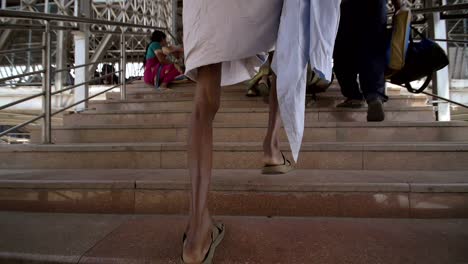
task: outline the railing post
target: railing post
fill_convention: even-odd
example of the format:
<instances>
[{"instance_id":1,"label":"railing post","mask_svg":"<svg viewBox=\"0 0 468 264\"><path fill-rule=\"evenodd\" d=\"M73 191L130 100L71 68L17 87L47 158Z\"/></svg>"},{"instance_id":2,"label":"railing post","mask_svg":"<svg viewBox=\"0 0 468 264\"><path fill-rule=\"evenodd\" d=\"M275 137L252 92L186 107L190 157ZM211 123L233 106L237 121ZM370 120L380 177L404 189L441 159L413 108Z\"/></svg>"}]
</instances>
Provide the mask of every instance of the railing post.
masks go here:
<instances>
[{"instance_id":1,"label":"railing post","mask_svg":"<svg viewBox=\"0 0 468 264\"><path fill-rule=\"evenodd\" d=\"M42 135L42 144L52 144L51 135L51 80L51 38L50 25L49 21L45 21L45 31L43 34L43 45L42 60L44 71L42 82L43 89L44 93L43 100L43 105L42 103L44 118L43 117Z\"/></svg>"},{"instance_id":2,"label":"railing post","mask_svg":"<svg viewBox=\"0 0 468 264\"><path fill-rule=\"evenodd\" d=\"M125 30L126 29L122 28L121 39L120 48L121 46L121 62L120 60L121 68L121 74L120 72L121 80L121 100L126 100L127 96L126 89L126 47Z\"/></svg>"}]
</instances>

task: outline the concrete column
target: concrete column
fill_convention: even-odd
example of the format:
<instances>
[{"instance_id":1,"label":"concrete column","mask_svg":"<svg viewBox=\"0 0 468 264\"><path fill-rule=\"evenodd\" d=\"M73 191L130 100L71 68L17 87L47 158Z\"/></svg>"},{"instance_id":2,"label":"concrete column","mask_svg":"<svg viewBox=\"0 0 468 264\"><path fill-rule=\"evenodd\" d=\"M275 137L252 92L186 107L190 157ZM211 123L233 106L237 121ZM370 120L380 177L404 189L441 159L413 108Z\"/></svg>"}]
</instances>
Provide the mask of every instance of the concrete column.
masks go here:
<instances>
[{"instance_id":1,"label":"concrete column","mask_svg":"<svg viewBox=\"0 0 468 264\"><path fill-rule=\"evenodd\" d=\"M89 25L85 24L80 24L80 31L76 31L72 32L74 37L75 51L75 65L80 65L85 64L89 62ZM81 17L85 17L89 18L91 15L91 0L86 0L82 1L76 1L78 13L75 9L75 15ZM87 98L89 94L89 84L85 84L75 88L74 102L76 103ZM86 67L81 67L76 69L75 70L75 84L83 83L89 80L89 74ZM75 106L75 111L79 112L84 110L87 108L88 102L86 101Z\"/></svg>"},{"instance_id":2,"label":"concrete column","mask_svg":"<svg viewBox=\"0 0 468 264\"><path fill-rule=\"evenodd\" d=\"M89 33L81 31L72 32L74 38L75 50L75 64L80 65L88 63L89 59ZM83 100L88 97L89 91L88 83L75 88L74 101L75 103L79 101ZM86 67L75 68L75 83L77 84L82 83L89 80L88 72ZM75 106L75 111L79 112L85 110L87 107L87 102L84 102Z\"/></svg>"},{"instance_id":3,"label":"concrete column","mask_svg":"<svg viewBox=\"0 0 468 264\"><path fill-rule=\"evenodd\" d=\"M66 40L68 39L67 32L63 30L57 30L56 37L57 35L56 44L56 63L56 70L63 69L67 66L67 44ZM54 90L59 90L63 89L67 74L67 72L59 72L55 74L54 83ZM57 95L54 103L56 107L61 107L63 104L63 97L66 95L62 93ZM48 5L49 1L47 0L45 2L45 12L49 14ZM58 22L58 26L65 26L64 22ZM60 0L61 5L65 5L65 0ZM64 15L66 14L60 13Z\"/></svg>"},{"instance_id":4,"label":"concrete column","mask_svg":"<svg viewBox=\"0 0 468 264\"><path fill-rule=\"evenodd\" d=\"M434 76L432 82L432 88L434 93L440 96L445 98L450 99L450 81L449 67L445 67L437 72ZM428 20L430 33L430 37L437 39L447 39L447 28L445 20L440 19L440 12L432 13L432 17ZM441 100L436 100L438 101L437 106L438 111L437 114L437 121L451 121L450 107L450 103L445 102ZM437 42L444 51L448 52L447 42ZM429 0L425 0L426 7L433 7L433 1ZM442 5L446 5L448 1L444 0L440 0Z\"/></svg>"},{"instance_id":5,"label":"concrete column","mask_svg":"<svg viewBox=\"0 0 468 264\"><path fill-rule=\"evenodd\" d=\"M67 68L67 56L68 52L66 39L68 39L67 32L62 30L58 30L56 36L57 36L56 43L56 62L55 62L57 70ZM68 74L67 72L58 72L55 74L54 85L54 91L63 89L66 78ZM64 97L64 94L59 94L55 104L56 107L61 107L63 102L62 98ZM60 26L64 26L64 22L59 22L58 25Z\"/></svg>"}]
</instances>

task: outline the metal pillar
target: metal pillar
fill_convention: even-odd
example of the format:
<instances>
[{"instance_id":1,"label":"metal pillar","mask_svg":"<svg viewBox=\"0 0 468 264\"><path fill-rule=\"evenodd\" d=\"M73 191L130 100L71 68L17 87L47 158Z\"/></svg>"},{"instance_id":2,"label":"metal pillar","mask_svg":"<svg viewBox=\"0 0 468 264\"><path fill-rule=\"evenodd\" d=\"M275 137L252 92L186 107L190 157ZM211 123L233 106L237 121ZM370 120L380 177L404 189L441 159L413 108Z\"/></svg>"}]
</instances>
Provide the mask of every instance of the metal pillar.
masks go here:
<instances>
[{"instance_id":1,"label":"metal pillar","mask_svg":"<svg viewBox=\"0 0 468 264\"><path fill-rule=\"evenodd\" d=\"M68 33L62 30L58 30L56 35L57 37L56 44L56 69L64 69L67 65L67 50L68 52L66 40L68 39L66 36ZM54 86L54 91L63 89L66 77L69 72L61 72L63 71L55 73ZM62 102L63 94L60 94L57 102L57 106L62 106ZM64 22L59 22L58 25L60 26L64 26Z\"/></svg>"},{"instance_id":2,"label":"metal pillar","mask_svg":"<svg viewBox=\"0 0 468 264\"><path fill-rule=\"evenodd\" d=\"M43 34L43 43L42 62L44 66L44 70L42 82L43 89L44 93L42 106L44 115L42 129L42 144L48 144L52 143L51 140L51 82L50 84L51 76L51 39L50 26L49 21L45 21L45 31Z\"/></svg>"},{"instance_id":3,"label":"metal pillar","mask_svg":"<svg viewBox=\"0 0 468 264\"><path fill-rule=\"evenodd\" d=\"M44 3L44 13L50 13L49 6L49 0L45 0Z\"/></svg>"},{"instance_id":4,"label":"metal pillar","mask_svg":"<svg viewBox=\"0 0 468 264\"><path fill-rule=\"evenodd\" d=\"M121 78L121 100L125 100L127 99L126 86L126 41L125 36L124 29L122 29L121 40L120 39L121 55L121 60L120 62L121 66L121 70L120 74Z\"/></svg>"},{"instance_id":5,"label":"metal pillar","mask_svg":"<svg viewBox=\"0 0 468 264\"><path fill-rule=\"evenodd\" d=\"M175 40L174 39L174 44L178 44L177 23L177 18L178 4L178 0L172 0L172 27L171 32L172 30L172 35L174 36Z\"/></svg>"},{"instance_id":6,"label":"metal pillar","mask_svg":"<svg viewBox=\"0 0 468 264\"><path fill-rule=\"evenodd\" d=\"M80 31L76 31L72 32L74 37L75 49L75 65L81 65L89 63L89 25L81 24L80 27ZM87 83L76 88L75 89L75 96L74 94L75 103L84 100L88 97L89 93L89 86ZM89 80L89 74L86 67L82 67L75 69L75 83L81 83L85 82ZM87 0L88 1L80 1L78 9L79 9L78 16L83 15L89 18L91 13L91 1ZM75 106L75 111L78 112L83 111L88 107L88 103L89 102L85 101Z\"/></svg>"},{"instance_id":7,"label":"metal pillar","mask_svg":"<svg viewBox=\"0 0 468 264\"><path fill-rule=\"evenodd\" d=\"M438 71L434 76L432 82L432 86L433 92L439 96L450 99L450 81L449 68L445 67L444 69ZM440 13L436 12L432 13L432 17L427 21L429 22L430 36L435 39L447 39L447 29L445 20L440 19ZM438 101L437 106L437 121L451 121L450 107L450 103ZM446 53L448 50L446 42L437 42ZM425 0L426 7L430 7L434 6L432 0ZM448 1L444 0L440 0L441 5L446 5Z\"/></svg>"},{"instance_id":8,"label":"metal pillar","mask_svg":"<svg viewBox=\"0 0 468 264\"><path fill-rule=\"evenodd\" d=\"M4 47L6 43L9 38L11 33L11 29L6 29L5 31L4 29L0 37L0 50L3 49L3 45ZM6 9L6 1L8 0L2 0L2 9Z\"/></svg>"}]
</instances>

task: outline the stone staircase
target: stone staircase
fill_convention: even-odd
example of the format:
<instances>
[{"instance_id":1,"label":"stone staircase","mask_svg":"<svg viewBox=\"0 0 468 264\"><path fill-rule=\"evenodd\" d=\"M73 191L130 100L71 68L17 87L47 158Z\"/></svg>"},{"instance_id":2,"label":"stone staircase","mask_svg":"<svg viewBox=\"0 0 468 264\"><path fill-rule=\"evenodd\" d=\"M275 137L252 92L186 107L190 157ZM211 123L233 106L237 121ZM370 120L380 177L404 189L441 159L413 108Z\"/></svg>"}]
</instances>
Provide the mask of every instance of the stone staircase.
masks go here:
<instances>
[{"instance_id":1,"label":"stone staircase","mask_svg":"<svg viewBox=\"0 0 468 264\"><path fill-rule=\"evenodd\" d=\"M244 86L223 87L221 108L214 123L214 172L210 198L211 211L216 215L223 215L230 231L225 247L236 247L232 252L223 248L217 259L219 263L311 263L316 259L323 263L468 263L468 220L453 220L453 218L468 218L468 122L435 122L433 110L424 96L408 94L396 88L387 89L391 100L385 105L387 121L379 123L366 123L366 109L337 109L333 106L342 99L336 85L307 106L305 135L297 170L287 175L261 175L262 141L267 128L268 109L261 99L244 97ZM63 125L53 128L54 145L9 145L0 147L0 210L5 211L0 226L16 225L27 230L34 224L28 217L59 223L56 229L49 227L51 236L67 227L73 236L77 218L89 224L82 229L91 232L96 229L96 221L104 221L101 237L86 238L90 245L73 253L41 249L40 242L33 239L19 250L0 243L0 263L36 263L41 258L62 263L176 263L179 248L164 249L180 240L184 219L178 215L187 213L190 185L186 170L186 149L187 125L191 110L194 84L176 85L174 91L160 93L139 83L128 85L128 100L122 102L118 93L108 93L106 101L91 101L88 112L64 114ZM398 245L392 231L416 249L410 252ZM427 241L445 239L453 250L443 250ZM238 246L235 239L246 241L259 251ZM23 239L23 233L8 231L8 239ZM281 133L283 151L290 156L286 136ZM40 130L32 132L32 142L39 142ZM289 243L275 244L278 236L284 236ZM149 239L155 243L153 247L139 245ZM423 252L431 248L435 255L430 259ZM106 214L113 214L119 224L108 219ZM132 227L143 235L131 235ZM345 255L338 257L336 252L340 247ZM307 244L315 254L307 254ZM144 226L162 231L144 230ZM178 226L171 230L170 221ZM37 231L32 231L28 236L38 235ZM305 229L294 230L295 225ZM375 239L381 233L381 242ZM60 261L60 256L70 257Z\"/></svg>"}]
</instances>

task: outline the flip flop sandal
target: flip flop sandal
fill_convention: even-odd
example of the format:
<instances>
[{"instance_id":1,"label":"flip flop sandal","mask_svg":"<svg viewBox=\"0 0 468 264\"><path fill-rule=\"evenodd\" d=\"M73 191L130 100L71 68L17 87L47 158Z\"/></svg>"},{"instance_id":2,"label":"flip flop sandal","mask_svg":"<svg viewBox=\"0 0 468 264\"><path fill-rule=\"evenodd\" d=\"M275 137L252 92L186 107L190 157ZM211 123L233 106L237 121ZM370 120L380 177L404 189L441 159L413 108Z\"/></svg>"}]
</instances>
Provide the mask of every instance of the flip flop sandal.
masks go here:
<instances>
[{"instance_id":1,"label":"flip flop sandal","mask_svg":"<svg viewBox=\"0 0 468 264\"><path fill-rule=\"evenodd\" d=\"M173 89L171 88L167 88L159 87L155 89L157 90L155 91L160 92L166 92L173 91Z\"/></svg>"},{"instance_id":2,"label":"flip flop sandal","mask_svg":"<svg viewBox=\"0 0 468 264\"><path fill-rule=\"evenodd\" d=\"M212 241L203 261L202 260L202 264L211 264L213 260L214 254L216 249L219 245L223 239L225 234L225 227L223 223L215 223L213 227L211 237L212 237ZM180 262L182 264L186 264L183 259L183 255L181 255ZM186 239L186 235L184 232L183 240L183 244L184 244Z\"/></svg>"},{"instance_id":3,"label":"flip flop sandal","mask_svg":"<svg viewBox=\"0 0 468 264\"><path fill-rule=\"evenodd\" d=\"M250 90L249 88L246 94L247 97L254 97L258 96L258 92L256 88L254 87L253 86Z\"/></svg>"},{"instance_id":4,"label":"flip flop sandal","mask_svg":"<svg viewBox=\"0 0 468 264\"><path fill-rule=\"evenodd\" d=\"M279 165L265 165L262 170L262 174L285 174L293 170L294 169L291 162L285 158L284 154L281 152L284 162L283 164Z\"/></svg>"}]
</instances>

